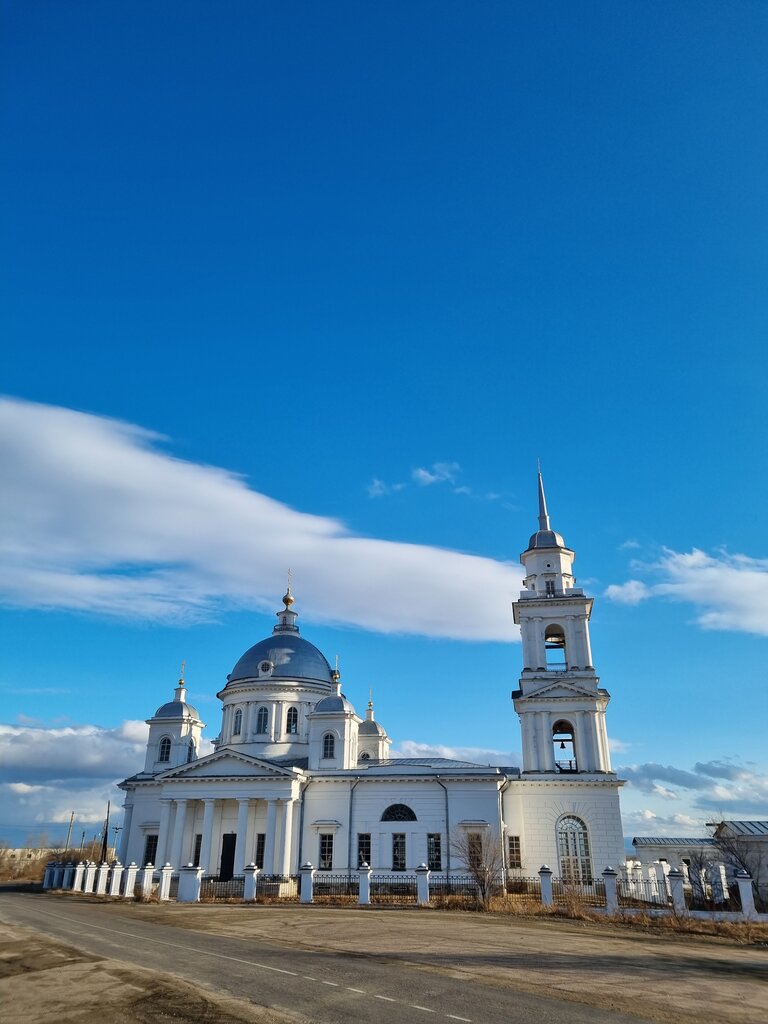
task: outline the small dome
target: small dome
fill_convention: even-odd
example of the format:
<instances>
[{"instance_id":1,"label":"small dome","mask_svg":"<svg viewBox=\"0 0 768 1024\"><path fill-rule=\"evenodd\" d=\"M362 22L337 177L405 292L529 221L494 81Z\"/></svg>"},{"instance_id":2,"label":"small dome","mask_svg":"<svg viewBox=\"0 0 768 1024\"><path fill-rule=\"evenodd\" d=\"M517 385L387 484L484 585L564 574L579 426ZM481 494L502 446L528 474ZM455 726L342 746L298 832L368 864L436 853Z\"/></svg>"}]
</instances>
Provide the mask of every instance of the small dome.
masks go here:
<instances>
[{"instance_id":1,"label":"small dome","mask_svg":"<svg viewBox=\"0 0 768 1024\"><path fill-rule=\"evenodd\" d=\"M549 548L566 547L564 540L560 534L550 530L540 530L531 536L529 541L528 550L540 548Z\"/></svg>"},{"instance_id":2,"label":"small dome","mask_svg":"<svg viewBox=\"0 0 768 1024\"><path fill-rule=\"evenodd\" d=\"M188 716L199 720L199 715L196 709L192 706L184 702L178 701L171 701L161 706L155 713L155 718L180 718Z\"/></svg>"},{"instance_id":3,"label":"small dome","mask_svg":"<svg viewBox=\"0 0 768 1024\"><path fill-rule=\"evenodd\" d=\"M322 713L337 712L350 712L354 713L354 708L341 694L332 694L320 700L314 708L313 713L318 712Z\"/></svg>"},{"instance_id":4,"label":"small dome","mask_svg":"<svg viewBox=\"0 0 768 1024\"><path fill-rule=\"evenodd\" d=\"M332 670L324 655L312 644L296 633L286 632L277 632L253 646L240 658L229 677L228 685L244 679L259 678L259 666L269 661L272 665L270 676L274 679L309 680L332 684Z\"/></svg>"},{"instance_id":5,"label":"small dome","mask_svg":"<svg viewBox=\"0 0 768 1024\"><path fill-rule=\"evenodd\" d=\"M368 735L381 736L386 735L385 730L374 720L364 720L359 727L359 735Z\"/></svg>"}]
</instances>

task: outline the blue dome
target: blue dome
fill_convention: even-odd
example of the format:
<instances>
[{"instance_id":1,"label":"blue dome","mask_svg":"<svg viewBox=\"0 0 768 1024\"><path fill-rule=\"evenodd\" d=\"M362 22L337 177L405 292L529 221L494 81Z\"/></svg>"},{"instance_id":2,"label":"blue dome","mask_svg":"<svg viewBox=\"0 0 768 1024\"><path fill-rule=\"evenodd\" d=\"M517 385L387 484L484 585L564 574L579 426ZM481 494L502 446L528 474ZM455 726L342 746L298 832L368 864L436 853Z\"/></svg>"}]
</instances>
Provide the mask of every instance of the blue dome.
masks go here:
<instances>
[{"instance_id":1,"label":"blue dome","mask_svg":"<svg viewBox=\"0 0 768 1024\"><path fill-rule=\"evenodd\" d=\"M156 712L154 717L159 718L180 718L187 715L199 720L199 715L196 709L192 706L184 702L178 701L172 701L161 706Z\"/></svg>"},{"instance_id":2,"label":"blue dome","mask_svg":"<svg viewBox=\"0 0 768 1024\"><path fill-rule=\"evenodd\" d=\"M341 711L346 712L350 711L355 712L352 706L341 694L332 694L320 700L314 708L312 713L328 713Z\"/></svg>"},{"instance_id":3,"label":"blue dome","mask_svg":"<svg viewBox=\"0 0 768 1024\"><path fill-rule=\"evenodd\" d=\"M299 634L280 631L261 641L249 649L238 661L228 679L229 684L241 680L259 677L259 667L264 661L272 662L271 679L309 680L329 684L333 683L331 667L325 657L314 645L302 638Z\"/></svg>"}]
</instances>

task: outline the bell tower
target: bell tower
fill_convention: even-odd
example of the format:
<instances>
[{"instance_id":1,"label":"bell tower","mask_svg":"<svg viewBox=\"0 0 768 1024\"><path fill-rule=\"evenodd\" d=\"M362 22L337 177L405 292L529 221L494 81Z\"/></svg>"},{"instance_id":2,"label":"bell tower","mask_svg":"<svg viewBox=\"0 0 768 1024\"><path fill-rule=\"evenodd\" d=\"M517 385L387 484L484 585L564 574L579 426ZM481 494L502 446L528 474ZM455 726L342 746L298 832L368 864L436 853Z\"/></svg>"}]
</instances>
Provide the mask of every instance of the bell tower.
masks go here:
<instances>
[{"instance_id":1,"label":"bell tower","mask_svg":"<svg viewBox=\"0 0 768 1024\"><path fill-rule=\"evenodd\" d=\"M528 547L520 556L526 573L519 599L513 605L515 623L521 626L523 666L519 689L512 694L515 709L520 719L523 745L523 773L580 774L611 773L605 718L605 710L610 699L608 692L601 688L592 661L589 626L593 600L576 587L573 573L574 551L567 547L562 536L551 528L542 477L538 471L538 531L531 536Z\"/></svg>"}]
</instances>

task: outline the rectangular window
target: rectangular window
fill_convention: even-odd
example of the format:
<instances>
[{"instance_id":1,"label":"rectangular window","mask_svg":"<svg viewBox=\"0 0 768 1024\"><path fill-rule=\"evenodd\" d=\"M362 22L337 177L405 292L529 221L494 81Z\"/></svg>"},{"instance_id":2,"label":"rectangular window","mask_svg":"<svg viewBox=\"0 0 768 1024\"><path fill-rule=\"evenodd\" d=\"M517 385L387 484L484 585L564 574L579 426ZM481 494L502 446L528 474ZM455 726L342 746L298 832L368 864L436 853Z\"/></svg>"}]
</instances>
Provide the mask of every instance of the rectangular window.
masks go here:
<instances>
[{"instance_id":1,"label":"rectangular window","mask_svg":"<svg viewBox=\"0 0 768 1024\"><path fill-rule=\"evenodd\" d=\"M467 837L468 863L468 867L473 868L479 868L482 864L482 836L478 833L469 833Z\"/></svg>"},{"instance_id":2,"label":"rectangular window","mask_svg":"<svg viewBox=\"0 0 768 1024\"><path fill-rule=\"evenodd\" d=\"M441 834L427 834L428 868L432 871L442 871L441 846Z\"/></svg>"},{"instance_id":3,"label":"rectangular window","mask_svg":"<svg viewBox=\"0 0 768 1024\"><path fill-rule=\"evenodd\" d=\"M508 868L522 868L521 846L520 837L510 835L508 838Z\"/></svg>"},{"instance_id":4,"label":"rectangular window","mask_svg":"<svg viewBox=\"0 0 768 1024\"><path fill-rule=\"evenodd\" d=\"M256 847L255 860L254 862L259 869L264 869L265 833L259 833L256 837Z\"/></svg>"},{"instance_id":5,"label":"rectangular window","mask_svg":"<svg viewBox=\"0 0 768 1024\"><path fill-rule=\"evenodd\" d=\"M394 833L392 837L392 871L406 871L406 836L402 833Z\"/></svg>"},{"instance_id":6,"label":"rectangular window","mask_svg":"<svg viewBox=\"0 0 768 1024\"><path fill-rule=\"evenodd\" d=\"M555 582L550 580L545 581L546 592L546 596L555 596Z\"/></svg>"},{"instance_id":7,"label":"rectangular window","mask_svg":"<svg viewBox=\"0 0 768 1024\"><path fill-rule=\"evenodd\" d=\"M143 863L145 865L150 863L154 865L156 860L158 841L158 834L151 834L146 836L145 842L144 857Z\"/></svg>"},{"instance_id":8,"label":"rectangular window","mask_svg":"<svg viewBox=\"0 0 768 1024\"><path fill-rule=\"evenodd\" d=\"M364 863L371 864L371 833L358 833L358 867Z\"/></svg>"},{"instance_id":9,"label":"rectangular window","mask_svg":"<svg viewBox=\"0 0 768 1024\"><path fill-rule=\"evenodd\" d=\"M332 870L333 852L333 841L334 837L332 833L330 834L320 834L319 839L319 870Z\"/></svg>"},{"instance_id":10,"label":"rectangular window","mask_svg":"<svg viewBox=\"0 0 768 1024\"><path fill-rule=\"evenodd\" d=\"M202 840L202 834L196 834L195 839L193 857L192 864L196 867L200 867L200 859Z\"/></svg>"}]
</instances>

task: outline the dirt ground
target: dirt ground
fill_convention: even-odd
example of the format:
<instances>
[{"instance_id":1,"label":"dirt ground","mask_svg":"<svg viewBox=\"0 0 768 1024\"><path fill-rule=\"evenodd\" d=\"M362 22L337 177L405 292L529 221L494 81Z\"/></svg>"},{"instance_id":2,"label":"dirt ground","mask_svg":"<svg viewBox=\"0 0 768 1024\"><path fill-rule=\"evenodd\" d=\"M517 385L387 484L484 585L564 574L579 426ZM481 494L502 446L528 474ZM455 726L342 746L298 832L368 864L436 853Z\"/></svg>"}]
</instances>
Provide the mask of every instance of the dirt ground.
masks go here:
<instances>
[{"instance_id":1,"label":"dirt ground","mask_svg":"<svg viewBox=\"0 0 768 1024\"><path fill-rule=\"evenodd\" d=\"M102 1024L110 1020L136 1024L164 1024L171 1021L204 1024L295 1024L301 1019L223 997L207 990L164 974L127 966L116 961L91 955L59 943L21 926L0 923L0 1015L4 1024Z\"/></svg>"},{"instance_id":2,"label":"dirt ground","mask_svg":"<svg viewBox=\"0 0 768 1024\"><path fill-rule=\"evenodd\" d=\"M601 923L475 914L448 911L281 906L138 904L120 902L101 904L121 924L137 919L305 950L338 951L363 961L367 956L420 970L448 973L454 977L481 978L489 984L643 1016L663 1024L700 1024L703 1017L714 1024L761 1024L768 1019L768 950L762 928L746 945L718 938L648 934ZM0 925L0 1013L5 1024L102 1024L110 1020L151 1024L169 1021L275 1024L296 1024L298 1019L216 995L214 991L162 974L85 954L18 926Z\"/></svg>"},{"instance_id":3,"label":"dirt ground","mask_svg":"<svg viewBox=\"0 0 768 1024\"><path fill-rule=\"evenodd\" d=\"M648 935L604 924L426 910L347 909L320 907L123 905L121 910L185 928L253 939L309 950L341 950L352 956L374 956L429 971L449 972L455 976L478 976L495 985L640 1015L667 1024L700 1024L702 1018L724 1024L755 1024L768 1021L768 948L763 939L743 946L727 940L676 935Z\"/></svg>"}]
</instances>

